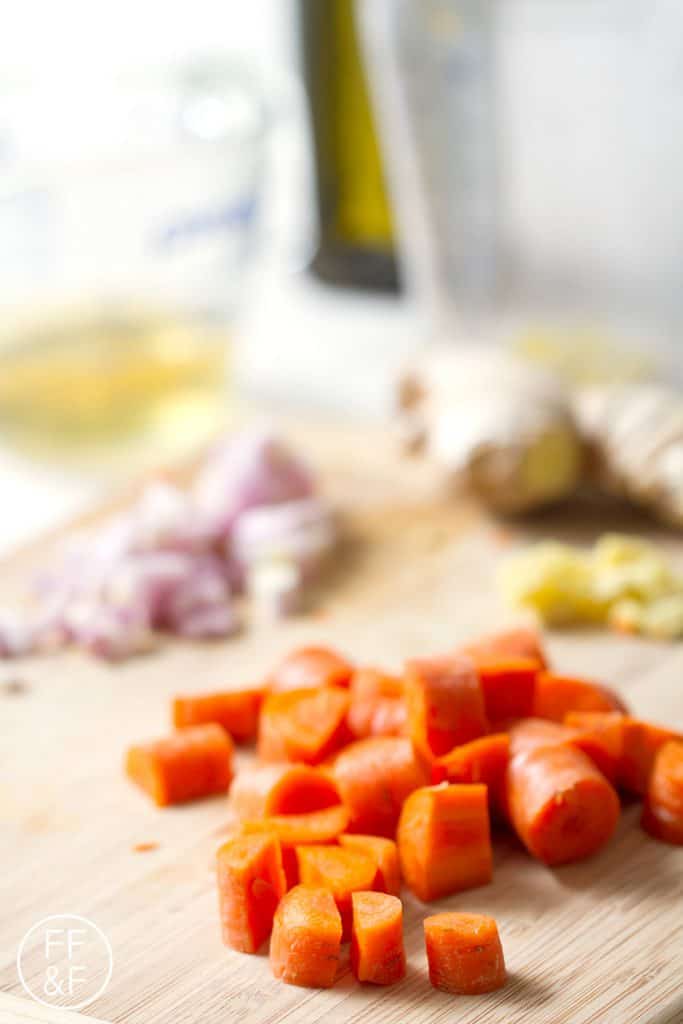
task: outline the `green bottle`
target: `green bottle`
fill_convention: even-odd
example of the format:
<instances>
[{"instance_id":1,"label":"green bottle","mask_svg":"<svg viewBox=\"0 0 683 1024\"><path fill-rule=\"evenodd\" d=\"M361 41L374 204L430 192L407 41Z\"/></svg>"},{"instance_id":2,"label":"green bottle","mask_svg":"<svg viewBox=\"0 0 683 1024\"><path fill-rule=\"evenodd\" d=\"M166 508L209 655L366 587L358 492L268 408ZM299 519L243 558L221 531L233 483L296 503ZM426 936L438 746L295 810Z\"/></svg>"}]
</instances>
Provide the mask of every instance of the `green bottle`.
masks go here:
<instances>
[{"instance_id":1,"label":"green bottle","mask_svg":"<svg viewBox=\"0 0 683 1024\"><path fill-rule=\"evenodd\" d=\"M319 244L311 268L318 277L330 283L374 290L398 291L398 276L391 214L355 24L353 0L300 0L300 10L304 76L312 124L320 230Z\"/></svg>"}]
</instances>

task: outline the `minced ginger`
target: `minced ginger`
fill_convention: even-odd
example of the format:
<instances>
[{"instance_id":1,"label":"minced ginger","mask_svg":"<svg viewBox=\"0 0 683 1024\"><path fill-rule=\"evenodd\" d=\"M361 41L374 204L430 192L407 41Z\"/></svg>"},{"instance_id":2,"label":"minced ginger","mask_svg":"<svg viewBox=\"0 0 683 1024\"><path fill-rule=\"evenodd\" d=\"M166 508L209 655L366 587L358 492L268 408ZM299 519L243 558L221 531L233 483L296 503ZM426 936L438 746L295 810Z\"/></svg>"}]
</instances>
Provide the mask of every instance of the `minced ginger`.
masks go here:
<instances>
[{"instance_id":1,"label":"minced ginger","mask_svg":"<svg viewBox=\"0 0 683 1024\"><path fill-rule=\"evenodd\" d=\"M663 639L683 638L683 578L674 572L666 555L654 545L637 537L607 533L589 550L553 541L542 542L507 559L501 570L500 581L505 598L515 606L531 609L548 625L565 626L584 623L605 624L620 632L637 633Z\"/></svg>"}]
</instances>

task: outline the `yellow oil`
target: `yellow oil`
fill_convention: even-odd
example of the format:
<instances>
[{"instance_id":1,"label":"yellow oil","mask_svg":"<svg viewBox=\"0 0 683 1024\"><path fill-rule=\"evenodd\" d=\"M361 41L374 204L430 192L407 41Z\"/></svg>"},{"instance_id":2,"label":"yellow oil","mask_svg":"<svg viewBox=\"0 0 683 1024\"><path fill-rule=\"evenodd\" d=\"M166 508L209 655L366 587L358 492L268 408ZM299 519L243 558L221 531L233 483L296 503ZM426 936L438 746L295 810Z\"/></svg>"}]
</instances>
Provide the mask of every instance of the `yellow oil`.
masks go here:
<instances>
[{"instance_id":1,"label":"yellow oil","mask_svg":"<svg viewBox=\"0 0 683 1024\"><path fill-rule=\"evenodd\" d=\"M186 448L210 433L225 419L229 395L230 339L225 329L146 311L72 311L6 328L0 333L0 429L4 437L43 451L127 447L136 439L157 439L167 448Z\"/></svg>"}]
</instances>

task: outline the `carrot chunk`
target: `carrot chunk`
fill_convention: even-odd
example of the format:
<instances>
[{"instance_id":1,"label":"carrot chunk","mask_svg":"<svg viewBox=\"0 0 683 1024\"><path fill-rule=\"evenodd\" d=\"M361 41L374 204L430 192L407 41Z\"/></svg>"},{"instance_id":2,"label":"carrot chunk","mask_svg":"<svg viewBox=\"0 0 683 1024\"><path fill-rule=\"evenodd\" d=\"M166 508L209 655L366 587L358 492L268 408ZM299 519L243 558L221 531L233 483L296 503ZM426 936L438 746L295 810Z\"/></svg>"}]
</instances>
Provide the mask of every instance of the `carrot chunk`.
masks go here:
<instances>
[{"instance_id":1,"label":"carrot chunk","mask_svg":"<svg viewBox=\"0 0 683 1024\"><path fill-rule=\"evenodd\" d=\"M279 840L272 834L235 837L224 844L217 851L217 876L220 916L224 943L240 952L255 953L270 933L276 908L286 889Z\"/></svg>"},{"instance_id":2,"label":"carrot chunk","mask_svg":"<svg viewBox=\"0 0 683 1024\"><path fill-rule=\"evenodd\" d=\"M492 858L486 785L442 785L418 789L408 797L402 810L398 830L398 845L401 869L405 882L423 902L488 883L492 877Z\"/></svg>"},{"instance_id":3,"label":"carrot chunk","mask_svg":"<svg viewBox=\"0 0 683 1024\"><path fill-rule=\"evenodd\" d=\"M526 627L518 627L482 637L467 645L466 650L473 656L522 658L534 660L541 669L548 669L548 660L539 633L534 629Z\"/></svg>"},{"instance_id":4,"label":"carrot chunk","mask_svg":"<svg viewBox=\"0 0 683 1024\"><path fill-rule=\"evenodd\" d=\"M429 780L426 770L417 758L410 740L406 737L375 737L352 743L336 756L331 769L342 799L350 812L349 831L394 837L403 802L410 793Z\"/></svg>"},{"instance_id":5,"label":"carrot chunk","mask_svg":"<svg viewBox=\"0 0 683 1024\"><path fill-rule=\"evenodd\" d=\"M409 661L406 667L406 691L408 710L409 734L418 753L429 763L435 758L446 754L456 746L477 738L488 731L481 686L473 661L465 655L451 656Z\"/></svg>"},{"instance_id":6,"label":"carrot chunk","mask_svg":"<svg viewBox=\"0 0 683 1024\"><path fill-rule=\"evenodd\" d=\"M348 827L349 812L341 803L321 810L300 814L279 815L243 822L242 831L248 834L269 832L278 836L282 849L282 857L288 889L299 882L297 859L294 848L300 844L326 844L335 842Z\"/></svg>"},{"instance_id":7,"label":"carrot chunk","mask_svg":"<svg viewBox=\"0 0 683 1024\"><path fill-rule=\"evenodd\" d=\"M509 757L509 736L505 733L497 733L485 736L458 747L434 762L432 766L432 783L437 784L444 781L457 784L484 783L487 788L490 809L500 809L502 804L506 770Z\"/></svg>"},{"instance_id":8,"label":"carrot chunk","mask_svg":"<svg viewBox=\"0 0 683 1024\"><path fill-rule=\"evenodd\" d=\"M210 693L179 696L174 699L172 708L173 724L177 728L209 723L216 723L224 728L236 742L244 742L254 739L257 732L259 711L263 694L262 689L254 687Z\"/></svg>"},{"instance_id":9,"label":"carrot chunk","mask_svg":"<svg viewBox=\"0 0 683 1024\"><path fill-rule=\"evenodd\" d=\"M359 981L382 985L390 985L405 977L406 963L403 938L402 903L396 896L375 892L354 892L352 898L351 963L354 975Z\"/></svg>"},{"instance_id":10,"label":"carrot chunk","mask_svg":"<svg viewBox=\"0 0 683 1024\"><path fill-rule=\"evenodd\" d=\"M400 895L401 879L397 845L393 840L383 837L359 834L345 834L339 836L339 844L344 847L366 853L374 859L377 869L377 874L375 886L379 891L396 896Z\"/></svg>"},{"instance_id":11,"label":"carrot chunk","mask_svg":"<svg viewBox=\"0 0 683 1024\"><path fill-rule=\"evenodd\" d=\"M298 764L282 763L255 766L239 773L232 787L230 799L232 809L239 819L252 819L277 815L295 815L324 809L340 802L340 797L336 784L330 776L317 768Z\"/></svg>"},{"instance_id":12,"label":"carrot chunk","mask_svg":"<svg viewBox=\"0 0 683 1024\"><path fill-rule=\"evenodd\" d=\"M270 961L273 975L286 983L305 987L328 988L334 984L339 963L342 928L341 919L332 895L327 889L298 885L289 891L282 899L275 913L270 948Z\"/></svg>"},{"instance_id":13,"label":"carrot chunk","mask_svg":"<svg viewBox=\"0 0 683 1024\"><path fill-rule=\"evenodd\" d=\"M472 657L478 674L483 695L485 713L488 720L494 722L531 715L534 703L536 678L539 671L539 664L534 659L508 656L478 655L466 648L465 652Z\"/></svg>"},{"instance_id":14,"label":"carrot chunk","mask_svg":"<svg viewBox=\"0 0 683 1024\"><path fill-rule=\"evenodd\" d=\"M431 984L436 988L453 994L474 995L490 992L502 987L507 979L503 952L495 919L484 915L452 912L444 912L425 918L424 923L425 943Z\"/></svg>"},{"instance_id":15,"label":"carrot chunk","mask_svg":"<svg viewBox=\"0 0 683 1024\"><path fill-rule=\"evenodd\" d=\"M188 728L159 740L131 747L126 755L126 771L129 777L146 792L160 806L190 801L228 791L233 775L233 745L230 736L218 725L209 724Z\"/></svg>"},{"instance_id":16,"label":"carrot chunk","mask_svg":"<svg viewBox=\"0 0 683 1024\"><path fill-rule=\"evenodd\" d=\"M621 763L619 769L619 782L627 790L641 796L646 795L650 776L658 751L663 745L671 740L683 740L681 734L657 725L625 716L623 723L623 742Z\"/></svg>"},{"instance_id":17,"label":"carrot chunk","mask_svg":"<svg viewBox=\"0 0 683 1024\"><path fill-rule=\"evenodd\" d=\"M622 749L622 737L624 716L616 712L567 712L564 725L547 719L529 718L520 720L511 726L511 752L516 754L542 746L549 746L559 743L568 743L586 754L611 783L615 784L617 780Z\"/></svg>"},{"instance_id":18,"label":"carrot chunk","mask_svg":"<svg viewBox=\"0 0 683 1024\"><path fill-rule=\"evenodd\" d=\"M356 671L351 679L350 690L351 703L348 716L349 728L356 739L365 738L369 736L394 735L405 734L407 727L407 714L404 683L402 679L373 668L364 668Z\"/></svg>"},{"instance_id":19,"label":"carrot chunk","mask_svg":"<svg viewBox=\"0 0 683 1024\"><path fill-rule=\"evenodd\" d=\"M377 866L374 858L357 850L335 846L301 846L296 847L299 875L302 884L328 888L333 895L342 920L344 938L349 938L351 930L351 897L353 892L374 889L377 875Z\"/></svg>"},{"instance_id":20,"label":"carrot chunk","mask_svg":"<svg viewBox=\"0 0 683 1024\"><path fill-rule=\"evenodd\" d=\"M643 827L652 835L661 840L672 844L683 845L683 742L672 740L664 744L658 751L650 777L646 800L644 806L642 820Z\"/></svg>"},{"instance_id":21,"label":"carrot chunk","mask_svg":"<svg viewBox=\"0 0 683 1024\"><path fill-rule=\"evenodd\" d=\"M264 701L259 722L258 751L260 758L265 761L298 761L313 765L318 764L351 739L346 722L350 701L348 691L332 686L313 689L292 690L268 695Z\"/></svg>"},{"instance_id":22,"label":"carrot chunk","mask_svg":"<svg viewBox=\"0 0 683 1024\"><path fill-rule=\"evenodd\" d=\"M600 849L612 835L619 817L619 800L614 789L586 755L565 739L531 743L528 738L529 722L523 722L510 731L511 754L506 777L506 803L508 816L520 838L531 854L549 865L556 865L586 857ZM559 735L569 731L556 724Z\"/></svg>"},{"instance_id":23,"label":"carrot chunk","mask_svg":"<svg viewBox=\"0 0 683 1024\"><path fill-rule=\"evenodd\" d=\"M515 752L531 746L567 741L588 755L597 767L609 780L638 795L645 795L649 777L657 752L662 745L672 739L681 739L680 735L662 727L632 718L617 711L605 712L572 711L566 713L564 728L553 722L537 719L526 719L512 726Z\"/></svg>"},{"instance_id":24,"label":"carrot chunk","mask_svg":"<svg viewBox=\"0 0 683 1024\"><path fill-rule=\"evenodd\" d=\"M594 763L610 782L617 784L623 749L623 731L624 716L618 712L586 712L570 711L565 714L564 724L574 732L572 743L589 756Z\"/></svg>"},{"instance_id":25,"label":"carrot chunk","mask_svg":"<svg viewBox=\"0 0 683 1024\"><path fill-rule=\"evenodd\" d=\"M572 730L563 724L542 718L531 717L520 720L511 724L508 733L510 757L534 750L538 748L563 743L570 743L572 736Z\"/></svg>"},{"instance_id":26,"label":"carrot chunk","mask_svg":"<svg viewBox=\"0 0 683 1024\"><path fill-rule=\"evenodd\" d=\"M341 655L329 648L309 646L296 650L285 657L267 679L266 686L273 692L330 686L348 686L354 670L353 665Z\"/></svg>"},{"instance_id":27,"label":"carrot chunk","mask_svg":"<svg viewBox=\"0 0 683 1024\"><path fill-rule=\"evenodd\" d=\"M570 711L613 711L626 712L625 704L618 695L604 685L584 680L548 672L540 672L536 680L533 716L562 722L566 713Z\"/></svg>"}]
</instances>

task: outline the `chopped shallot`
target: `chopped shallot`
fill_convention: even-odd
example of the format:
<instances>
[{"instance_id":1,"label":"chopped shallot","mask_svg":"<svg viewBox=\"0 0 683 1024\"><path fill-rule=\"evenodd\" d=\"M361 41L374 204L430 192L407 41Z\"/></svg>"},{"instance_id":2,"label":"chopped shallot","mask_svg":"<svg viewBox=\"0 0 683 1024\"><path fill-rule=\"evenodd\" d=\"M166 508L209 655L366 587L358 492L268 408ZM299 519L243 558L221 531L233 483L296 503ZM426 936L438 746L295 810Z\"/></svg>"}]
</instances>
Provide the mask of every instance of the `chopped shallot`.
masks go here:
<instances>
[{"instance_id":1,"label":"chopped shallot","mask_svg":"<svg viewBox=\"0 0 683 1024\"><path fill-rule=\"evenodd\" d=\"M250 508L276 504L310 496L314 493L314 480L307 467L276 438L265 432L259 431L241 435L230 443L217 446L209 455L206 463L198 475L194 489L194 496L199 513L208 522L216 535L227 537L241 513Z\"/></svg>"},{"instance_id":2,"label":"chopped shallot","mask_svg":"<svg viewBox=\"0 0 683 1024\"><path fill-rule=\"evenodd\" d=\"M278 439L263 431L242 434L213 447L189 492L160 480L149 484L131 509L65 542L54 565L34 578L34 602L24 617L0 612L0 657L12 657L71 644L104 659L118 660L149 650L159 632L195 639L229 637L241 628L235 598L246 582L257 613L267 606L270 617L291 614L301 606L303 581L316 576L336 540L337 528L333 511L315 492L315 480L305 465Z\"/></svg>"},{"instance_id":3,"label":"chopped shallot","mask_svg":"<svg viewBox=\"0 0 683 1024\"><path fill-rule=\"evenodd\" d=\"M295 562L288 561L264 561L256 563L250 568L247 581L248 593L253 602L255 615L265 621L271 621L296 614L301 611L303 599L302 572Z\"/></svg>"},{"instance_id":4,"label":"chopped shallot","mask_svg":"<svg viewBox=\"0 0 683 1024\"><path fill-rule=\"evenodd\" d=\"M318 497L249 509L240 516L233 529L232 551L238 563L246 567L263 561L284 560L292 561L300 567L304 575L313 576L334 545L336 537L336 527L333 513L329 505Z\"/></svg>"}]
</instances>

